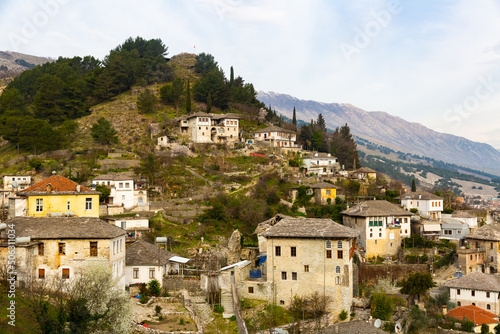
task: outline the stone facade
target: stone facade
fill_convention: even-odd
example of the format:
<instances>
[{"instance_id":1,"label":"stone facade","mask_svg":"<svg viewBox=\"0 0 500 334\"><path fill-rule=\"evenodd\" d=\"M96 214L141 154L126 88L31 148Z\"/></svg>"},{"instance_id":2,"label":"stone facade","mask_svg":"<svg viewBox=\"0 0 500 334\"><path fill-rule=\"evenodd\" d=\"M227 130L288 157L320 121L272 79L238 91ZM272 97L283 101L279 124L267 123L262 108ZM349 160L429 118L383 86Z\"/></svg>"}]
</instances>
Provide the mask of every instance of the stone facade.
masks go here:
<instances>
[{"instance_id":1,"label":"stone facade","mask_svg":"<svg viewBox=\"0 0 500 334\"><path fill-rule=\"evenodd\" d=\"M500 258L499 254L500 250L500 224L488 224L490 225L485 225L475 230L474 233L467 235L464 245L457 250L458 256L458 263L464 273L466 274L478 271L486 273L498 273L500 266Z\"/></svg>"},{"instance_id":2,"label":"stone facade","mask_svg":"<svg viewBox=\"0 0 500 334\"><path fill-rule=\"evenodd\" d=\"M231 114L209 114L202 112L198 112L193 114L176 119L179 123L179 134L184 137L195 143L220 143L239 142L239 116Z\"/></svg>"}]
</instances>

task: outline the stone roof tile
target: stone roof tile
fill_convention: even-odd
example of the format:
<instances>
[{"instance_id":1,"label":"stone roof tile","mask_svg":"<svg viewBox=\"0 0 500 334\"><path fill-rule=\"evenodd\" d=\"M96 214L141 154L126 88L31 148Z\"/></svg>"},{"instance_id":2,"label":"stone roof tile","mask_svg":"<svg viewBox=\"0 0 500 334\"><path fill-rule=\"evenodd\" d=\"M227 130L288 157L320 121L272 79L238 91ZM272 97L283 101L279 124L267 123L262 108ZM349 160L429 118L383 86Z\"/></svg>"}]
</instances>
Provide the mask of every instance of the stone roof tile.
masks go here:
<instances>
[{"instance_id":1,"label":"stone roof tile","mask_svg":"<svg viewBox=\"0 0 500 334\"><path fill-rule=\"evenodd\" d=\"M288 217L282 219L273 226L261 234L267 238L272 238L276 237L281 238L285 237L294 238L354 238L360 235L358 231L349 227L337 223L330 219L308 218L292 218Z\"/></svg>"},{"instance_id":2,"label":"stone roof tile","mask_svg":"<svg viewBox=\"0 0 500 334\"><path fill-rule=\"evenodd\" d=\"M385 216L413 216L414 214L396 205L384 200L374 200L363 202L353 207L348 209L341 212L343 215L350 216L366 217Z\"/></svg>"}]
</instances>

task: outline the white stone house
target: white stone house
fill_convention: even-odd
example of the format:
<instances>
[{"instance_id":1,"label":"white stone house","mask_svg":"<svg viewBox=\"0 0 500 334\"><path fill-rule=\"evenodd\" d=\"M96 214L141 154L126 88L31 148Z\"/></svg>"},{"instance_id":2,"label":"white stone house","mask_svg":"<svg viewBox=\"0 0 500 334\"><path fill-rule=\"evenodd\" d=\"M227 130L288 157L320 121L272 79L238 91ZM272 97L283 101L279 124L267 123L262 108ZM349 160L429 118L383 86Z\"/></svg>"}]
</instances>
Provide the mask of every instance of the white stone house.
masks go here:
<instances>
[{"instance_id":1,"label":"white stone house","mask_svg":"<svg viewBox=\"0 0 500 334\"><path fill-rule=\"evenodd\" d=\"M334 175L336 171L340 169L340 166L336 157L333 157L330 153L317 152L310 154L303 157L303 161L306 174L316 174L319 176L330 176Z\"/></svg>"},{"instance_id":2,"label":"white stone house","mask_svg":"<svg viewBox=\"0 0 500 334\"><path fill-rule=\"evenodd\" d=\"M404 208L408 210L413 209L417 209L420 215L434 219L441 219L441 215L443 210L443 198L433 194L426 192L406 192L399 197L401 204Z\"/></svg>"},{"instance_id":3,"label":"white stone house","mask_svg":"<svg viewBox=\"0 0 500 334\"><path fill-rule=\"evenodd\" d=\"M4 204L8 203L8 198L13 195L15 191L19 191L28 188L32 185L32 177L29 175L3 175L3 188ZM15 183L16 187L13 186Z\"/></svg>"},{"instance_id":4,"label":"white stone house","mask_svg":"<svg viewBox=\"0 0 500 334\"><path fill-rule=\"evenodd\" d=\"M270 126L259 130L254 133L254 140L257 142L267 142L271 147L292 148L298 148L296 141L296 132L294 131L278 127L279 126Z\"/></svg>"},{"instance_id":5,"label":"white stone house","mask_svg":"<svg viewBox=\"0 0 500 334\"><path fill-rule=\"evenodd\" d=\"M149 226L149 219L146 217L142 217L137 215L133 217L106 217L105 220L109 223L123 229L127 232L127 242L131 241L135 239L139 239L144 237L145 233L151 230Z\"/></svg>"},{"instance_id":6,"label":"white stone house","mask_svg":"<svg viewBox=\"0 0 500 334\"><path fill-rule=\"evenodd\" d=\"M147 189L137 188L134 183L134 179L135 178L123 175L114 175L109 174L105 175L100 175L92 180L92 186L95 190L95 186L100 185L104 185L112 190L109 197L105 203L109 205L120 206L126 209L134 208L138 211L149 211L149 206L147 194Z\"/></svg>"},{"instance_id":7,"label":"white stone house","mask_svg":"<svg viewBox=\"0 0 500 334\"><path fill-rule=\"evenodd\" d=\"M16 245L18 279L21 285L32 281L39 282L52 278L57 278L71 282L82 270L87 265L97 262L108 264L117 283L117 288L124 289L125 285L125 231L94 217L62 217L50 218L28 217L16 217L7 222L14 225L15 234L19 241ZM5 261L8 248L4 241L6 235L2 235L0 246L0 259ZM0 233L4 234L5 230Z\"/></svg>"},{"instance_id":8,"label":"white stone house","mask_svg":"<svg viewBox=\"0 0 500 334\"><path fill-rule=\"evenodd\" d=\"M195 143L222 143L239 142L239 115L233 114L210 114L202 112L198 112L193 114L177 118L179 129L179 134L185 137Z\"/></svg>"},{"instance_id":9,"label":"white stone house","mask_svg":"<svg viewBox=\"0 0 500 334\"><path fill-rule=\"evenodd\" d=\"M499 300L500 294L500 276L492 274L488 274L480 272L473 272L459 278L456 278L444 284L450 290L450 301L454 303L458 306L474 305L488 311L496 314L500 314L500 304Z\"/></svg>"},{"instance_id":10,"label":"white stone house","mask_svg":"<svg viewBox=\"0 0 500 334\"><path fill-rule=\"evenodd\" d=\"M125 282L127 286L138 284L147 283L151 280L157 279L163 287L163 279L165 275L183 275L183 266L190 260L167 251L157 246L142 240L138 240L126 247L126 253Z\"/></svg>"},{"instance_id":11,"label":"white stone house","mask_svg":"<svg viewBox=\"0 0 500 334\"><path fill-rule=\"evenodd\" d=\"M252 298L252 295L256 295L261 299L260 293L266 290L271 293L266 297L280 306L290 307L292 296L309 297L317 292L321 296L328 296L327 310L336 314L351 308L353 293L353 263L352 258L356 239L359 235L358 231L334 222L330 219L300 218L283 217L280 221L275 220L274 225L263 230L259 228L259 249L266 249L267 274L265 278L268 289L258 281L247 280L244 287L239 286L239 291L243 291L245 298Z\"/></svg>"},{"instance_id":12,"label":"white stone house","mask_svg":"<svg viewBox=\"0 0 500 334\"><path fill-rule=\"evenodd\" d=\"M414 214L407 211L394 204L388 202L384 200L375 200L363 202L342 212L343 224L355 229L360 232L360 236L357 240L357 246L361 251L365 251L366 257L383 256L381 257L395 256L400 248L401 240L411 236L411 218Z\"/></svg>"}]
</instances>

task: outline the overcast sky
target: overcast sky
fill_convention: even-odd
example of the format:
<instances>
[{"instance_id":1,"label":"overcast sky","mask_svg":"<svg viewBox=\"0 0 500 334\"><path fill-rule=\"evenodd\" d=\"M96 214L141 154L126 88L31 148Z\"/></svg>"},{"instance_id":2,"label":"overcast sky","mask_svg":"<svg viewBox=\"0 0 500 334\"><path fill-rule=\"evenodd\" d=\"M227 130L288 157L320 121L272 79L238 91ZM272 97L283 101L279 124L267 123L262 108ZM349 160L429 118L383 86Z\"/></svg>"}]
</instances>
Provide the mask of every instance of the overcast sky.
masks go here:
<instances>
[{"instance_id":1,"label":"overcast sky","mask_svg":"<svg viewBox=\"0 0 500 334\"><path fill-rule=\"evenodd\" d=\"M413 122L418 122L433 129L462 136L500 148L500 53L500 2L495 0L415 0L399 1L357 0L260 1L244 0L194 0L188 1L148 0L142 1L120 0L97 1L55 0L1 0L0 5L0 50L15 51L39 56L64 57L92 55L102 60L108 52L129 37L160 38L168 47L170 56L183 52L211 53L226 72L233 66L236 74L253 83L256 89L289 94L301 99L352 104L368 111L385 111Z\"/></svg>"}]
</instances>

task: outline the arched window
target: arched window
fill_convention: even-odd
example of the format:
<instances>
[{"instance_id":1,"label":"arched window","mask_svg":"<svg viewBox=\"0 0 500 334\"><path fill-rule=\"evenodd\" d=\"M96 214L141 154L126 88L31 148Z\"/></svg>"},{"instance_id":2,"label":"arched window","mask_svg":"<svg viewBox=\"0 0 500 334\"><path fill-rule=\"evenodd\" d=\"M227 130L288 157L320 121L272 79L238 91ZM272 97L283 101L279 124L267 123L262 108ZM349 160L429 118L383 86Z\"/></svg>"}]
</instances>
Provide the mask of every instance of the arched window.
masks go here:
<instances>
[{"instance_id":1,"label":"arched window","mask_svg":"<svg viewBox=\"0 0 500 334\"><path fill-rule=\"evenodd\" d=\"M341 279L340 281L340 276L336 276L335 279L335 283L338 285L340 285Z\"/></svg>"},{"instance_id":2,"label":"arched window","mask_svg":"<svg viewBox=\"0 0 500 334\"><path fill-rule=\"evenodd\" d=\"M327 249L331 248L331 241L330 240L326 240L326 248L329 248Z\"/></svg>"},{"instance_id":3,"label":"arched window","mask_svg":"<svg viewBox=\"0 0 500 334\"><path fill-rule=\"evenodd\" d=\"M340 266L336 266L336 270L335 268L337 274L340 274L341 273L341 269Z\"/></svg>"},{"instance_id":4,"label":"arched window","mask_svg":"<svg viewBox=\"0 0 500 334\"><path fill-rule=\"evenodd\" d=\"M490 310L491 308L490 304L487 304L487 310Z\"/></svg>"},{"instance_id":5,"label":"arched window","mask_svg":"<svg viewBox=\"0 0 500 334\"><path fill-rule=\"evenodd\" d=\"M342 241L339 240L337 243L337 248L341 249L342 247Z\"/></svg>"},{"instance_id":6,"label":"arched window","mask_svg":"<svg viewBox=\"0 0 500 334\"><path fill-rule=\"evenodd\" d=\"M457 301L457 306L461 306L461 302L459 301Z\"/></svg>"}]
</instances>

